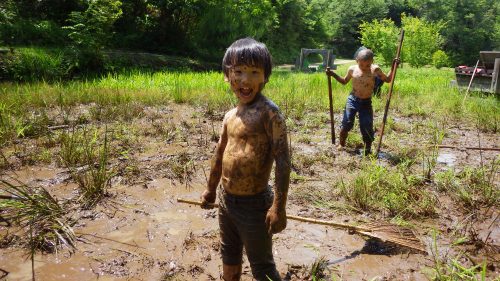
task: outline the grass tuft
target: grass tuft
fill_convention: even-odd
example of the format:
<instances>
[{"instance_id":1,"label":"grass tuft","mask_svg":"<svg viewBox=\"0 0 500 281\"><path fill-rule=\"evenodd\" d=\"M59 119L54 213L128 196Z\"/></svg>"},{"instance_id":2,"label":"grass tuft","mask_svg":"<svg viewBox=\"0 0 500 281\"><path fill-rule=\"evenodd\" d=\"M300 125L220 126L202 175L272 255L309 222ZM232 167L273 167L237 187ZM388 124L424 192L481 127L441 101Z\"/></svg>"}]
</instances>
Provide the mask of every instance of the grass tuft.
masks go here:
<instances>
[{"instance_id":1,"label":"grass tuft","mask_svg":"<svg viewBox=\"0 0 500 281\"><path fill-rule=\"evenodd\" d=\"M21 235L27 242L30 248L50 252L54 251L59 246L64 246L74 250L76 238L65 215L67 211L47 190L41 187L30 187L22 183L4 180L0 180L0 208L1 210L0 215L6 220L20 227ZM31 236L31 231L33 239L26 239Z\"/></svg>"}]
</instances>

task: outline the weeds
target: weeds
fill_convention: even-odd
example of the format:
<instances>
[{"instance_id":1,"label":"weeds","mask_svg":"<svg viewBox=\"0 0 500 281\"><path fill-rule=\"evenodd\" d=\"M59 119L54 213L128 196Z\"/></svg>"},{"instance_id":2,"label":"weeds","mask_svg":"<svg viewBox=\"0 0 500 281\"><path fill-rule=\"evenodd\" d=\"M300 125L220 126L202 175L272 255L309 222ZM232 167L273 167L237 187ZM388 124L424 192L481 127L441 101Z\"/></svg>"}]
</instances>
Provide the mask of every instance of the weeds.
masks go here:
<instances>
[{"instance_id":1,"label":"weeds","mask_svg":"<svg viewBox=\"0 0 500 281\"><path fill-rule=\"evenodd\" d=\"M51 252L61 245L63 245L74 250L76 238L65 215L67 211L48 191L41 187L33 188L19 182L14 183L4 180L0 180L0 190L4 194L0 194L0 204L2 217L20 227L23 239L30 236L30 230L33 231L33 239L29 240L30 248Z\"/></svg>"},{"instance_id":2,"label":"weeds","mask_svg":"<svg viewBox=\"0 0 500 281\"><path fill-rule=\"evenodd\" d=\"M340 187L340 193L346 200L346 201L363 210L377 210L386 211L389 216L399 216L403 218L426 216L435 215L435 207L436 199L430 193L425 190L421 179L412 175L410 170L403 166L398 166L400 170L392 171L378 165L374 161L362 163L362 169L358 175L350 182L341 182Z\"/></svg>"},{"instance_id":3,"label":"weeds","mask_svg":"<svg viewBox=\"0 0 500 281\"><path fill-rule=\"evenodd\" d=\"M195 170L194 162L191 155L183 151L181 154L175 155L167 160L166 164L167 164L169 171L169 176L172 178L177 179L187 184L191 179L193 175L193 170Z\"/></svg>"},{"instance_id":4,"label":"weeds","mask_svg":"<svg viewBox=\"0 0 500 281\"><path fill-rule=\"evenodd\" d=\"M99 143L98 130L94 130L93 134L86 129L82 131L75 130L70 134L63 133L60 157L64 165L70 172L73 178L78 184L80 191L80 200L84 208L90 208L94 206L106 195L111 183L111 180L114 175L113 170L109 169L108 159L110 153L109 148L107 128L104 134L104 140L102 144Z\"/></svg>"},{"instance_id":5,"label":"weeds","mask_svg":"<svg viewBox=\"0 0 500 281\"><path fill-rule=\"evenodd\" d=\"M461 254L453 258L449 259L445 257L441 257L438 249L437 240L437 231L433 231L432 235L433 241L432 240L431 250L433 262L433 266L430 270L429 276L431 280L438 281L443 281L464 280L471 281L482 280L486 280L486 263L468 267L460 263Z\"/></svg>"}]
</instances>

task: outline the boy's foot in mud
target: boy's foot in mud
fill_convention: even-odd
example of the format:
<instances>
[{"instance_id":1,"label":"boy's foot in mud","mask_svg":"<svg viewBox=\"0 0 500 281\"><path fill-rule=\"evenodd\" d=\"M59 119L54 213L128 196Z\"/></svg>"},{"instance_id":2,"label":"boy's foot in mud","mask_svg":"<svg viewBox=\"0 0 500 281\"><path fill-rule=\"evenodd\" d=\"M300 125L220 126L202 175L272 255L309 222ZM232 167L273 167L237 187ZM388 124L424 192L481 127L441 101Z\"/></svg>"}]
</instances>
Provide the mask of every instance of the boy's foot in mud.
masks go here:
<instances>
[{"instance_id":1,"label":"boy's foot in mud","mask_svg":"<svg viewBox=\"0 0 500 281\"><path fill-rule=\"evenodd\" d=\"M339 144L336 146L336 149L339 151L345 151L346 147Z\"/></svg>"}]
</instances>

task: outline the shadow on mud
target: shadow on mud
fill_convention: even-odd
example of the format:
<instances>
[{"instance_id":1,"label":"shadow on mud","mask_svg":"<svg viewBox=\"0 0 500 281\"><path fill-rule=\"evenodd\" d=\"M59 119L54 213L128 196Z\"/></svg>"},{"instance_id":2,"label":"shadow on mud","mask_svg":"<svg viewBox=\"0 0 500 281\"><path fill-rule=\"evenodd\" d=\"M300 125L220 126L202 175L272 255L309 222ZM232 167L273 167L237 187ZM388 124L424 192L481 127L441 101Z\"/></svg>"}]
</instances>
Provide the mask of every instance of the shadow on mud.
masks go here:
<instances>
[{"instance_id":1,"label":"shadow on mud","mask_svg":"<svg viewBox=\"0 0 500 281\"><path fill-rule=\"evenodd\" d=\"M383 255L390 256L408 252L409 250L401 248L391 243L386 243L374 238L367 239L362 249L357 250L346 256L342 258L328 261L327 265L339 264L343 262L354 258L362 254L375 255Z\"/></svg>"}]
</instances>

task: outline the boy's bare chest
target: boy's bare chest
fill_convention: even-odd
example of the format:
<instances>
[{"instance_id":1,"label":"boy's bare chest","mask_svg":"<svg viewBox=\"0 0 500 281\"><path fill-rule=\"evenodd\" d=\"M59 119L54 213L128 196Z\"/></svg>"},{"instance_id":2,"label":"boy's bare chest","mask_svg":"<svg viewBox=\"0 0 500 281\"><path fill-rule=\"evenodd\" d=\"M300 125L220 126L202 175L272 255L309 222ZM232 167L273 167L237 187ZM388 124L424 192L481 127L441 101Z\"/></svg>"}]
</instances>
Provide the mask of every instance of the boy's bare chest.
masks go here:
<instances>
[{"instance_id":1,"label":"boy's bare chest","mask_svg":"<svg viewBox=\"0 0 500 281\"><path fill-rule=\"evenodd\" d=\"M355 69L357 70L354 70L352 75L354 82L363 83L363 84L368 83L374 83L375 75L376 74L372 71L366 71L364 72L359 69Z\"/></svg>"},{"instance_id":2,"label":"boy's bare chest","mask_svg":"<svg viewBox=\"0 0 500 281\"><path fill-rule=\"evenodd\" d=\"M247 139L256 137L265 136L266 132L263 118L261 114L242 114L233 116L228 120L227 125L227 130L229 138L240 139Z\"/></svg>"}]
</instances>

